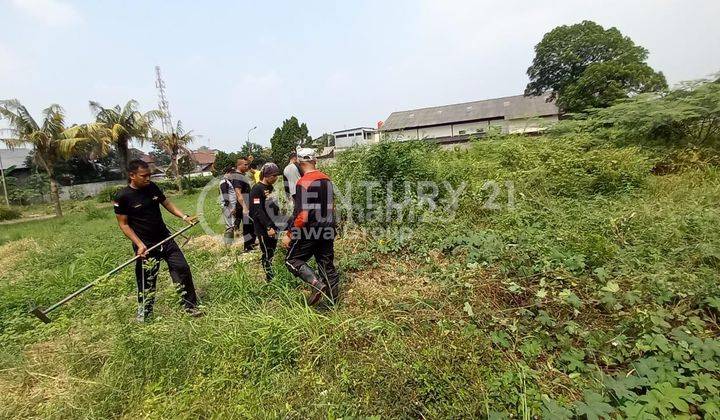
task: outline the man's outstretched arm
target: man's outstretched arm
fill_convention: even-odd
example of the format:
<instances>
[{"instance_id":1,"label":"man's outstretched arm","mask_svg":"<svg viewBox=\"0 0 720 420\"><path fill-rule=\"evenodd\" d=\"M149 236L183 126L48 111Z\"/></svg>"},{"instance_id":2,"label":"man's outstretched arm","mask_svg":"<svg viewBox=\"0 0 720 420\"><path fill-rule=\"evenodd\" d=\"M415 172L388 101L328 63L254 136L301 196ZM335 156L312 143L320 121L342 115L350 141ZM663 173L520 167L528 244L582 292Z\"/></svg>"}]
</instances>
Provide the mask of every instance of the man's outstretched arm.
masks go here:
<instances>
[{"instance_id":1,"label":"man's outstretched arm","mask_svg":"<svg viewBox=\"0 0 720 420\"><path fill-rule=\"evenodd\" d=\"M193 224L197 220L197 216L189 216L179 209L176 205L166 198L161 204L166 208L166 210L177 217L182 219L189 224Z\"/></svg>"}]
</instances>

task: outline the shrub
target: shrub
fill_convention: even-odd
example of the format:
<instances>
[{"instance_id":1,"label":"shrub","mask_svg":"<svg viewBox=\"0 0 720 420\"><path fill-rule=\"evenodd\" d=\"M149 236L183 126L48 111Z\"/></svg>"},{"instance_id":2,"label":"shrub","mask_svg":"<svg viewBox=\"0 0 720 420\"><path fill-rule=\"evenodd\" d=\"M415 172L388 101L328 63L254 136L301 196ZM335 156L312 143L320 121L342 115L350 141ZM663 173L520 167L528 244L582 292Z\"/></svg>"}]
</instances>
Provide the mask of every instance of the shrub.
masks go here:
<instances>
[{"instance_id":1,"label":"shrub","mask_svg":"<svg viewBox=\"0 0 720 420\"><path fill-rule=\"evenodd\" d=\"M10 207L4 206L0 206L0 221L7 220L17 219L21 217L21 212L18 210Z\"/></svg>"},{"instance_id":2,"label":"shrub","mask_svg":"<svg viewBox=\"0 0 720 420\"><path fill-rule=\"evenodd\" d=\"M87 220L91 220L100 219L104 218L106 216L106 212L102 209L97 207L91 202L87 202L83 205L82 209L85 213Z\"/></svg>"},{"instance_id":3,"label":"shrub","mask_svg":"<svg viewBox=\"0 0 720 420\"><path fill-rule=\"evenodd\" d=\"M607 108L590 110L587 114L575 115L576 119L564 122L555 126L552 131L556 133L581 132L591 132L604 138L626 144L649 144L680 145L691 144L701 146L718 146L720 141L720 108L716 107L720 99L720 83L705 80L686 83L680 88L663 95L653 94L644 94L620 101Z\"/></svg>"},{"instance_id":4,"label":"shrub","mask_svg":"<svg viewBox=\"0 0 720 420\"><path fill-rule=\"evenodd\" d=\"M123 185L115 185L111 186L107 186L100 191L96 197L97 201L102 203L111 202L114 198L117 193L125 186Z\"/></svg>"},{"instance_id":5,"label":"shrub","mask_svg":"<svg viewBox=\"0 0 720 420\"><path fill-rule=\"evenodd\" d=\"M211 176L197 176L195 177L182 177L182 185L186 192L191 193L195 189L201 189L214 178ZM178 191L177 184L175 180L169 179L160 180L154 181L163 191Z\"/></svg>"},{"instance_id":6,"label":"shrub","mask_svg":"<svg viewBox=\"0 0 720 420\"><path fill-rule=\"evenodd\" d=\"M503 140L475 143L470 153L475 166L467 165L467 159L457 165L450 165L448 171L464 171L460 175L499 182L510 181L515 182L518 192L532 192L543 191L555 196L576 198L586 195L605 194L615 194L643 185L653 165L644 151L636 147L617 148L604 145L586 136L577 135L554 138L533 138L509 136Z\"/></svg>"},{"instance_id":7,"label":"shrub","mask_svg":"<svg viewBox=\"0 0 720 420\"><path fill-rule=\"evenodd\" d=\"M342 218L350 216L353 220L366 223L385 219L389 197L397 204L406 200L408 204L397 216L397 220L407 224L405 217L418 210L422 204L417 200L419 182L441 182L428 155L438 152L436 145L425 141L407 141L405 142L384 142L368 147L354 148L339 155L336 163L327 169L337 188L339 201L346 205L339 205ZM351 202L352 210L347 208Z\"/></svg>"}]
</instances>

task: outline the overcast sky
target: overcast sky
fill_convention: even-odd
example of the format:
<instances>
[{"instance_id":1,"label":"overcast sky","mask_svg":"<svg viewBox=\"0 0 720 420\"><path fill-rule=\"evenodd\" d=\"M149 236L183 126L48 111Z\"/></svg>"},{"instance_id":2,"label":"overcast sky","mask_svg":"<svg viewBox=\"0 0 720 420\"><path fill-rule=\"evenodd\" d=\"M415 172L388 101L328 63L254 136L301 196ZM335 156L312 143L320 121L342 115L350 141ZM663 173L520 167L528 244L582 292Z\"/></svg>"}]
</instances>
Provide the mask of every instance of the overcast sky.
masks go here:
<instances>
[{"instance_id":1,"label":"overcast sky","mask_svg":"<svg viewBox=\"0 0 720 420\"><path fill-rule=\"evenodd\" d=\"M0 98L18 98L36 116L51 103L59 103L66 109L71 123L90 121L89 98L110 107L132 98L139 101L143 110L157 107L157 94L154 83L154 65L162 66L172 116L203 137L196 144L232 151L238 149L253 125L252 141L268 146L273 130L292 114L307 123L313 136L346 128L373 126L393 111L520 94L527 83L526 69L532 62L534 45L553 27L589 19L607 27L614 26L650 51L649 65L664 72L670 83L705 77L720 70L720 0L638 0L496 1L462 0L241 2L229 1L124 1L0 0Z\"/></svg>"}]
</instances>

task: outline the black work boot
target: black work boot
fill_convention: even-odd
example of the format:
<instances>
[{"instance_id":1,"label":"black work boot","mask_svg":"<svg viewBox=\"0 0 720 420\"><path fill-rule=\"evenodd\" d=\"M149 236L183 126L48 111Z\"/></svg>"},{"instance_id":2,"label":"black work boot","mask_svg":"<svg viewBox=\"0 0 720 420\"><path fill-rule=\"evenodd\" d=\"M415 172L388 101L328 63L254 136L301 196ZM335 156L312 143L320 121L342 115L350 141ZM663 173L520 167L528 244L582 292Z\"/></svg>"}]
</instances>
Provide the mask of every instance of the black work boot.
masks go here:
<instances>
[{"instance_id":1,"label":"black work boot","mask_svg":"<svg viewBox=\"0 0 720 420\"><path fill-rule=\"evenodd\" d=\"M320 279L314 278L309 284L312 289L312 293L307 299L308 305L313 306L319 303L325 293L327 287Z\"/></svg>"}]
</instances>

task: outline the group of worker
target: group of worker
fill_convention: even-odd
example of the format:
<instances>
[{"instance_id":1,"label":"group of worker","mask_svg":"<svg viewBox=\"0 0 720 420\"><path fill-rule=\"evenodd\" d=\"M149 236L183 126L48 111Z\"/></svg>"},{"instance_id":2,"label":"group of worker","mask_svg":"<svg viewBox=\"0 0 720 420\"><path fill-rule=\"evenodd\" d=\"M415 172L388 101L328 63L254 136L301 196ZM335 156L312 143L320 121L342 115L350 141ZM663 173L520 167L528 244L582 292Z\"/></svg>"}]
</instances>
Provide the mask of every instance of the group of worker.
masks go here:
<instances>
[{"instance_id":1,"label":"group of worker","mask_svg":"<svg viewBox=\"0 0 720 420\"><path fill-rule=\"evenodd\" d=\"M255 174L250 170L251 158L245 157L238 159L235 167L224 168L220 187L220 199L226 227L224 238L227 243L232 242L236 232L242 233L245 251L253 251L256 240L262 253L261 261L267 280L272 282L274 275L272 263L278 243L287 250L285 264L291 273L305 282L309 287L308 305L316 305L325 297L331 304L336 301L339 290L339 275L334 265L334 240L336 232L333 186L328 176L317 169L315 150L307 148L301 148L289 156L289 162L281 175L278 165L270 162L264 164ZM163 259L168 266L171 278L178 287L185 310L192 316L201 316L190 268L179 246L172 238L148 253L148 250L166 239L171 235L162 218L160 206L191 225L198 220L184 213L167 198L156 184L150 181L151 173L148 164L140 160L132 160L128 167L129 185L118 192L113 202L116 216L120 229L131 242L138 258L135 271L138 290L138 307L136 321L143 322L152 316L159 262ZM291 218L283 214L274 186L282 174L286 196L293 206ZM312 269L308 263L314 256L318 272Z\"/></svg>"}]
</instances>

